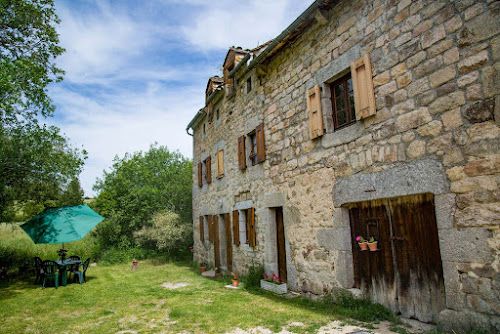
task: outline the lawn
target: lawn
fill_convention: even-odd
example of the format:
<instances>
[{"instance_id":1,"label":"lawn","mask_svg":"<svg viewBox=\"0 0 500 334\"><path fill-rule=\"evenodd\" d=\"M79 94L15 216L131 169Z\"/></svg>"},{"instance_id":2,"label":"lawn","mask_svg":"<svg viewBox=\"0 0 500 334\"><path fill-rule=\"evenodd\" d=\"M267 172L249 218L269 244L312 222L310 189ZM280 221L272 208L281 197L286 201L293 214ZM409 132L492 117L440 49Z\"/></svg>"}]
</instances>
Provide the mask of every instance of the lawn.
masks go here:
<instances>
[{"instance_id":1,"label":"lawn","mask_svg":"<svg viewBox=\"0 0 500 334\"><path fill-rule=\"evenodd\" d=\"M288 330L297 333L315 332L320 327L337 319L341 319L341 312L324 309L321 305L302 298L288 299L263 292L240 289L235 291L226 289L224 280L214 280L201 277L200 273L185 263L162 264L151 261L141 261L139 271L131 271L129 264L89 267L87 284L73 284L57 289L50 287L42 290L39 286L35 286L32 279L17 279L0 285L0 333L162 333L221 333L238 329L248 329L260 326L275 332L280 331L283 326L290 325ZM167 283L187 283L187 286L175 289L167 289L161 285ZM297 326L292 323L299 322L304 325Z\"/></svg>"}]
</instances>

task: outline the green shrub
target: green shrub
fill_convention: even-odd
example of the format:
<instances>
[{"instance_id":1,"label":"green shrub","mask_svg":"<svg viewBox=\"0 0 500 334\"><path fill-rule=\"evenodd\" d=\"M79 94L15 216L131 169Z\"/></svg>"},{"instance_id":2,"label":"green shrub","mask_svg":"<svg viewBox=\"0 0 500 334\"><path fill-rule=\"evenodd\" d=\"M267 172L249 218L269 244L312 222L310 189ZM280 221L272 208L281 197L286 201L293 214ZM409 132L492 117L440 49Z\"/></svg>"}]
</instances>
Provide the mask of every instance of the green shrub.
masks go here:
<instances>
[{"instance_id":1,"label":"green shrub","mask_svg":"<svg viewBox=\"0 0 500 334\"><path fill-rule=\"evenodd\" d=\"M149 254L147 251L141 248L121 248L113 247L103 252L101 259L104 264L114 264L130 262L134 259L141 260L147 258Z\"/></svg>"},{"instance_id":2,"label":"green shrub","mask_svg":"<svg viewBox=\"0 0 500 334\"><path fill-rule=\"evenodd\" d=\"M264 267L261 265L256 266L253 262L252 265L249 269L247 275L243 276L242 276L241 280L244 284L245 288L253 288L260 287L260 280L262 279L264 272Z\"/></svg>"}]
</instances>

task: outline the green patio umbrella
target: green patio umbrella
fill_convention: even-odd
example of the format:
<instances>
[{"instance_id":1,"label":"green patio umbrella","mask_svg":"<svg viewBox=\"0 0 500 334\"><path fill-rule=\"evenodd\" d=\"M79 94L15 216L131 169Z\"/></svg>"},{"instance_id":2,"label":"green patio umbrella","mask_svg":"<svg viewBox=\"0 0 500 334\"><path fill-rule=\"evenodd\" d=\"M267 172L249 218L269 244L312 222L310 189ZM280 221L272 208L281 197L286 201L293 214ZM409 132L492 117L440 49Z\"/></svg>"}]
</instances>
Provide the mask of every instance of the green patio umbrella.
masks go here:
<instances>
[{"instance_id":1,"label":"green patio umbrella","mask_svg":"<svg viewBox=\"0 0 500 334\"><path fill-rule=\"evenodd\" d=\"M24 224L20 226L30 237L36 244L45 243L51 244L56 243L66 243L82 239L88 233L99 223L105 218L92 210L87 204L75 206L68 206L56 208L47 208L41 213Z\"/></svg>"}]
</instances>

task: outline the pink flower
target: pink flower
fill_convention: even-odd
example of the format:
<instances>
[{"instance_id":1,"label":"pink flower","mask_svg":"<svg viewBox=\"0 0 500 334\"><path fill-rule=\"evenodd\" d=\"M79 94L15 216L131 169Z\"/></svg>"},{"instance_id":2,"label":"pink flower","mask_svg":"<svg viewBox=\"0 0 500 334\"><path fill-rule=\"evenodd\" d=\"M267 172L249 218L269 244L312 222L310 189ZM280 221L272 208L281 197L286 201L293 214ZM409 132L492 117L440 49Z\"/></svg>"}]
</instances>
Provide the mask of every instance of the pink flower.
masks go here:
<instances>
[{"instance_id":1,"label":"pink flower","mask_svg":"<svg viewBox=\"0 0 500 334\"><path fill-rule=\"evenodd\" d=\"M361 240L361 236L358 236L356 239L357 243L358 242Z\"/></svg>"},{"instance_id":2,"label":"pink flower","mask_svg":"<svg viewBox=\"0 0 500 334\"><path fill-rule=\"evenodd\" d=\"M266 274L264 274L264 276L266 279L270 277Z\"/></svg>"}]
</instances>

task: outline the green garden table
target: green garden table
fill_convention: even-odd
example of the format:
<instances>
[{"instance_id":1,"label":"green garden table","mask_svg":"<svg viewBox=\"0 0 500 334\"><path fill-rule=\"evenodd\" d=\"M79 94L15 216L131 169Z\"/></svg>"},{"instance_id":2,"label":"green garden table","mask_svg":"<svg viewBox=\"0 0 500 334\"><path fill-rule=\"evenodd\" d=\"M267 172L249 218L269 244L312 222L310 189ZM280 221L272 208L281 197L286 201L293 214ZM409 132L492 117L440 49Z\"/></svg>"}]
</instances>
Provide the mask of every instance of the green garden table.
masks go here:
<instances>
[{"instance_id":1,"label":"green garden table","mask_svg":"<svg viewBox=\"0 0 500 334\"><path fill-rule=\"evenodd\" d=\"M67 268L75 264L80 264L83 262L80 260L73 261L69 260L61 261L59 260L55 262L57 263L59 267L59 271L61 278L61 282L62 286L66 286L67 284Z\"/></svg>"}]
</instances>

